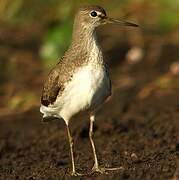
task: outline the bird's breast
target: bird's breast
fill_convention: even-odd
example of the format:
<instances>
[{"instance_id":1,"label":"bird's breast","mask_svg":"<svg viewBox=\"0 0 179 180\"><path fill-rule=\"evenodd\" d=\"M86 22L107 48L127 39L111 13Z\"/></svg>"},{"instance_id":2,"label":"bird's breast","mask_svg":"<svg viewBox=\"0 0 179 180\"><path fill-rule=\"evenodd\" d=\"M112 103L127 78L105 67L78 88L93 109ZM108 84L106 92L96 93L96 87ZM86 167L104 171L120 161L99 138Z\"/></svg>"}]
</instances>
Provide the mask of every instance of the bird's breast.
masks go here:
<instances>
[{"instance_id":1,"label":"bird's breast","mask_svg":"<svg viewBox=\"0 0 179 180\"><path fill-rule=\"evenodd\" d=\"M80 67L73 76L73 77L70 82L69 82L65 85L65 89L63 95L59 97L57 101L65 108L69 110L72 114L75 114L80 111L84 109L87 109L102 103L107 97L110 93L110 80L108 75L104 66L102 65L97 66L93 64L88 64L88 65Z\"/></svg>"}]
</instances>

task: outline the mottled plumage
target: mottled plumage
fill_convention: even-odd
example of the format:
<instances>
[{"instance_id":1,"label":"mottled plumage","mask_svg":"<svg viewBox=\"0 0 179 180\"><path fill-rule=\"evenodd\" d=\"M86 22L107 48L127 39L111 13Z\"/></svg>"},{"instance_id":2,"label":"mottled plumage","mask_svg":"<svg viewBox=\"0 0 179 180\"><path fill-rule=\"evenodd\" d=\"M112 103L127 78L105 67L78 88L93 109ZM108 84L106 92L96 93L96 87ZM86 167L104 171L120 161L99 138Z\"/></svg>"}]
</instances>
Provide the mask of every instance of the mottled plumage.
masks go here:
<instances>
[{"instance_id":1,"label":"mottled plumage","mask_svg":"<svg viewBox=\"0 0 179 180\"><path fill-rule=\"evenodd\" d=\"M44 121L48 121L54 118L59 120L62 119L65 121L70 145L70 149L72 162L72 175L80 175L76 172L75 165L73 149L73 140L71 136L70 130L68 126L70 120L72 116L76 114L80 111L87 110L90 112L90 125L89 136L92 147L95 162L92 170L98 172L103 173L107 170L116 170L120 168L110 169L112 168L103 168L99 167L98 161L96 153L95 147L92 136L93 132L93 123L95 119L95 112L98 107L111 95L111 84L107 67L104 61L104 56L102 51L98 43L96 36L96 28L102 24L111 23L115 23L119 24L133 26L137 26L131 23L120 20L116 20L107 17L105 10L99 6L85 6L80 8L75 17L73 31L72 41L70 47L62 58L57 65L53 68L49 74L47 79L44 84L41 100L41 106L40 110L43 115Z\"/></svg>"},{"instance_id":2,"label":"mottled plumage","mask_svg":"<svg viewBox=\"0 0 179 180\"><path fill-rule=\"evenodd\" d=\"M69 49L66 53L65 55L60 61L51 71L49 74L47 79L44 84L41 100L42 105L46 106L51 105L55 102L58 95L61 95L64 90L64 84L69 82L73 77L73 73L75 72L76 68L78 68L84 64L87 58L87 56L84 52L84 55L75 53L74 49Z\"/></svg>"},{"instance_id":3,"label":"mottled plumage","mask_svg":"<svg viewBox=\"0 0 179 180\"><path fill-rule=\"evenodd\" d=\"M53 68L44 84L41 100L42 105L41 107L41 111L44 115L44 117L51 116L62 118L68 123L69 119L75 114L82 110L87 109L91 109L91 110L96 108L97 104L102 103L111 93L110 81L106 66L104 61L104 57L100 47L97 41L96 36L95 28L98 24L91 27L87 27L91 18L87 18L83 19L86 15L82 16L82 15L94 10L99 11L104 17L106 14L104 9L98 6L89 6L80 8L75 18L73 31L72 42L70 47L65 54L58 64ZM108 93L107 91L104 95L103 90L100 99L99 96L98 88L101 89L101 87L96 88L96 92L93 92L94 94L90 96L90 100L87 99L87 102L82 105L77 104L77 108L73 115L72 111L68 111L69 115L65 115L68 113L60 113L66 111L62 108L67 108L61 104L65 104L63 99L64 93L68 84L73 83L74 75L83 68L86 68L86 71L88 71L87 67L91 68L91 64L94 71L91 76L98 79L98 74L100 70L100 76L104 76L107 80L106 84L102 85L102 89L107 89ZM79 86L83 83L80 82L74 86ZM95 90L95 85L94 83L93 87L88 87ZM96 93L98 94L98 97L95 101L95 97L97 97ZM92 71L89 68L89 73ZM70 101L67 97L64 98ZM101 83L99 80L97 83ZM84 95L88 97L88 94ZM61 102L58 102L60 98ZM89 91L86 89L87 93ZM90 74L89 77L85 78L90 78Z\"/></svg>"},{"instance_id":4,"label":"mottled plumage","mask_svg":"<svg viewBox=\"0 0 179 180\"><path fill-rule=\"evenodd\" d=\"M48 116L52 116L62 118L68 123L69 119L75 114L82 110L93 110L107 98L111 93L111 85L108 72L105 64L103 60L104 59L103 54L96 40L95 34L94 34L85 40L86 44L86 48L82 47L80 43L71 46L59 63L54 67L50 73L47 80L44 85L41 101L42 105L41 112L44 113L44 117ZM80 104L76 103L77 108L73 111L68 109L67 110L65 104L69 101L73 101L73 97L69 96L70 92L66 93L64 98L64 94L68 86L74 81L74 77L78 72L83 71L84 68L90 74L81 74L81 76L86 76L86 80L85 78L84 81L89 81L89 89L87 89L87 84L86 86L85 92L94 91L93 94L85 94L85 96L89 96L89 100L87 97L86 104L84 101ZM80 81L75 84L75 88L79 88L79 89L74 96L78 94L84 95L83 92L80 92L80 87L82 86L83 80L77 79ZM96 83L90 86L91 81L95 81L98 80ZM97 76L102 76L100 77L104 78L99 81L100 78ZM73 86L69 91L73 92ZM65 103L64 99L68 99ZM83 99L79 99L78 102L79 102ZM99 82L99 87L97 86ZM103 88L105 92L104 94ZM66 108L66 112L64 112ZM105 81L105 83L102 82Z\"/></svg>"}]
</instances>

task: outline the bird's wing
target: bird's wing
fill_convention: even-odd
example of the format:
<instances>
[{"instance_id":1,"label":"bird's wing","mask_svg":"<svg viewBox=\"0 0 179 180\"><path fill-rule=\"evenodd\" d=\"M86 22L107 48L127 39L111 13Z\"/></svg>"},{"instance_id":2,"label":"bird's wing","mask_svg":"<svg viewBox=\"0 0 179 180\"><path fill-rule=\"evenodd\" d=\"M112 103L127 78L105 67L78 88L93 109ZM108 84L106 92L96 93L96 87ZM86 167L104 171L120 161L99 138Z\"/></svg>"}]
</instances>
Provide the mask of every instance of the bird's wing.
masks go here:
<instances>
[{"instance_id":1,"label":"bird's wing","mask_svg":"<svg viewBox=\"0 0 179 180\"><path fill-rule=\"evenodd\" d=\"M47 106L54 103L59 93L63 91L64 89L63 85L64 84L60 83L60 79L58 71L54 68L50 73L46 81L45 81L42 93L41 100L41 104L45 106Z\"/></svg>"},{"instance_id":2,"label":"bird's wing","mask_svg":"<svg viewBox=\"0 0 179 180\"><path fill-rule=\"evenodd\" d=\"M65 88L64 84L72 79L74 69L79 67L80 66L85 62L86 56L86 52L84 52L84 54L80 55L76 53L76 49L75 48L71 50L71 53L67 52L62 58L52 71L50 73L44 85L42 93L41 102L44 106L47 106L54 103L55 102L58 95L62 94ZM80 64L79 61L78 61L80 58Z\"/></svg>"},{"instance_id":3,"label":"bird's wing","mask_svg":"<svg viewBox=\"0 0 179 180\"><path fill-rule=\"evenodd\" d=\"M69 81L72 77L73 72L72 69L74 68L75 64L70 58L75 59L75 57L72 57L64 56L59 62L51 71L49 74L47 79L44 84L41 99L41 104L45 106L47 106L54 103L55 102L58 95L62 94L65 88L65 86L64 84Z\"/></svg>"}]
</instances>

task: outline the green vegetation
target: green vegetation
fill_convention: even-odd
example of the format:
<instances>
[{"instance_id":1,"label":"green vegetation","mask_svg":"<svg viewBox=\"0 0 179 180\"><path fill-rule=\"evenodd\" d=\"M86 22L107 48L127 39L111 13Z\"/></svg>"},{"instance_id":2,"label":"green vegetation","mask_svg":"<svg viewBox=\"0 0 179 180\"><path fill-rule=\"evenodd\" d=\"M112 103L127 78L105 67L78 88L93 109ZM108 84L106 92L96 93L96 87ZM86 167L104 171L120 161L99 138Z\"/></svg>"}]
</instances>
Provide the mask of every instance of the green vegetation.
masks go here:
<instances>
[{"instance_id":1,"label":"green vegetation","mask_svg":"<svg viewBox=\"0 0 179 180\"><path fill-rule=\"evenodd\" d=\"M72 29L74 11L82 4L98 4L102 5L112 12L120 12L122 9L124 13L127 8L127 13L131 11L133 14L131 15L137 19L139 15L143 14L144 18L146 12L150 11L153 12L151 22L154 18L154 24L152 23L154 31L158 34L168 33L175 29L179 27L179 20L178 22L179 13L178 9L179 5L179 0L166 0L148 1L122 0L120 1L116 0L112 1L106 0L101 1L97 0L93 0L82 1L84 0L74 1L68 0L64 2L59 0L33 0L29 1L23 0L0 0L0 19L6 22L18 24L23 23L27 23L27 21L32 21L40 22L42 26L47 27L39 54L40 54L43 63L45 68L51 67L52 64L56 63L63 54L70 42ZM150 24L150 16L149 18L146 13L146 19L149 20L143 24Z\"/></svg>"},{"instance_id":2,"label":"green vegetation","mask_svg":"<svg viewBox=\"0 0 179 180\"><path fill-rule=\"evenodd\" d=\"M60 58L68 47L71 40L72 28L75 11L83 4L98 4L104 7L111 16L128 18L140 25L140 29L136 31L127 31L130 33L125 36L130 39L134 34L135 44L145 44L146 47L151 46L145 54L152 54L152 63L155 65L163 47L163 43L167 37L170 41L174 39L177 43L177 32L179 28L179 0L158 0L154 1L146 0L84 0L75 1L69 0L64 1L58 0L0 0L0 20L2 28L0 32L1 50L0 64L2 70L0 78L1 84L0 94L2 94L4 98L0 104L8 109L15 111L19 109L25 110L32 106L39 105L39 98L40 94L38 86L42 81L43 75L42 70L47 71L58 62ZM140 97L145 97L151 93L155 89L163 89L167 87L172 88L171 84L176 84L168 74L158 78L154 83L149 83L141 92ZM173 58L172 56L168 57L169 61L178 61L178 58ZM155 40L154 47L150 45L152 40ZM36 86L38 89L34 94ZM163 61L167 61L166 57ZM142 49L146 50L144 46Z\"/></svg>"}]
</instances>

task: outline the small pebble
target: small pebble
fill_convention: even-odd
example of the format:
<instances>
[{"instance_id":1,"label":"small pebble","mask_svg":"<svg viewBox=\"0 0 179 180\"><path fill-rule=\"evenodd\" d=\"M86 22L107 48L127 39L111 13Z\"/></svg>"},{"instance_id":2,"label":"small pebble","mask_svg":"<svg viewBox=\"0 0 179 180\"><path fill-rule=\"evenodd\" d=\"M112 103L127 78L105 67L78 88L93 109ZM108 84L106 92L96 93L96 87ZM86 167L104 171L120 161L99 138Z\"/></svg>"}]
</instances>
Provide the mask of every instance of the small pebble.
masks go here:
<instances>
[{"instance_id":1,"label":"small pebble","mask_svg":"<svg viewBox=\"0 0 179 180\"><path fill-rule=\"evenodd\" d=\"M144 55L144 52L142 48L140 47L132 47L128 52L126 56L127 62L130 64L135 64L141 61Z\"/></svg>"},{"instance_id":2,"label":"small pebble","mask_svg":"<svg viewBox=\"0 0 179 180\"><path fill-rule=\"evenodd\" d=\"M131 156L132 161L134 162L138 161L138 156L134 153L132 153Z\"/></svg>"},{"instance_id":3,"label":"small pebble","mask_svg":"<svg viewBox=\"0 0 179 180\"><path fill-rule=\"evenodd\" d=\"M126 151L124 151L124 155L128 156L126 155L128 155L128 152Z\"/></svg>"},{"instance_id":4,"label":"small pebble","mask_svg":"<svg viewBox=\"0 0 179 180\"><path fill-rule=\"evenodd\" d=\"M173 63L170 65L170 71L172 74L177 76L178 74L179 76L179 61L177 61Z\"/></svg>"}]
</instances>

